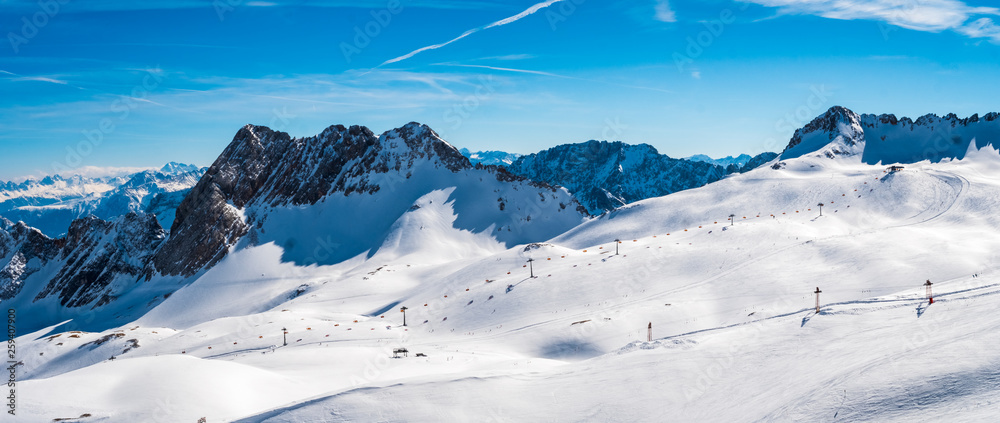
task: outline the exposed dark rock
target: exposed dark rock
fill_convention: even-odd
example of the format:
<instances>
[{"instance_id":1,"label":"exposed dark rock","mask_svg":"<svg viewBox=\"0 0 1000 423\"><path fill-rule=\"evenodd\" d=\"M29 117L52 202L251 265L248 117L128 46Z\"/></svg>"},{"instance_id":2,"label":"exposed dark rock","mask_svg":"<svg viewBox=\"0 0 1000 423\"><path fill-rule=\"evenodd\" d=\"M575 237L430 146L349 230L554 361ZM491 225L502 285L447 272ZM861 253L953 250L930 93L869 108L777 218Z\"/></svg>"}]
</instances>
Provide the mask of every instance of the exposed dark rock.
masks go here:
<instances>
[{"instance_id":1,"label":"exposed dark rock","mask_svg":"<svg viewBox=\"0 0 1000 423\"><path fill-rule=\"evenodd\" d=\"M646 144L632 145L621 142L589 141L584 143L562 145L537 153L519 157L508 168L511 173L536 181L566 187L591 214L600 214L639 200L660 196L687 189L699 187L718 180L732 173L748 171L770 160L764 154L753 159L754 166L739 167L733 164L728 168L706 162L672 158L659 154L655 148Z\"/></svg>"}]
</instances>

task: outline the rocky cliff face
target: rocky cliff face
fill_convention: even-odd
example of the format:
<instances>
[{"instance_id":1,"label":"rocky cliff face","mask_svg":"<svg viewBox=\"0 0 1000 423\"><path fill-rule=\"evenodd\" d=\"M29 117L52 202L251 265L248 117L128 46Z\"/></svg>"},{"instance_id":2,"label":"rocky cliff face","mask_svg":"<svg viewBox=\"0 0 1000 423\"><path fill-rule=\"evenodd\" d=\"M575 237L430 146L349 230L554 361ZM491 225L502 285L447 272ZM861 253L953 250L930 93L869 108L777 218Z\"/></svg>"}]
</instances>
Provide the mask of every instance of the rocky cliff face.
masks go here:
<instances>
[{"instance_id":1,"label":"rocky cliff face","mask_svg":"<svg viewBox=\"0 0 1000 423\"><path fill-rule=\"evenodd\" d=\"M106 303L135 283L149 263L149 259L166 234L152 215L131 213L111 221L91 217L75 220L65 238L52 239L22 223L0 222L0 252L4 265L0 270L0 299L9 300L23 292L38 301L51 297L57 298L60 305L65 307L98 306ZM26 281L37 273L46 277L31 279L33 286L27 286Z\"/></svg>"},{"instance_id":2,"label":"rocky cliff face","mask_svg":"<svg viewBox=\"0 0 1000 423\"><path fill-rule=\"evenodd\" d=\"M470 165L465 157L449 155L437 139L425 142L418 137L430 129L414 124L387 133L385 146L367 127L333 125L314 137L293 139L287 133L274 131L266 127L247 125L238 132L232 141L179 206L171 229L172 237L154 260L157 271L170 275L191 275L218 262L236 242L247 233L252 222L246 221L241 211L253 205L259 206L312 205L333 191L344 195L374 193L381 187L368 178L369 173L383 173L412 166L414 160L426 159L436 152L443 152L442 163L455 169Z\"/></svg>"},{"instance_id":3,"label":"rocky cliff face","mask_svg":"<svg viewBox=\"0 0 1000 423\"><path fill-rule=\"evenodd\" d=\"M974 142L977 149L991 144L995 147L1000 139L1000 114L993 112L981 117L977 114L962 119L952 113L942 117L932 114L925 115L915 120L904 117L898 119L892 114L875 115L867 114L861 116L861 123L867 139L862 160L867 164L913 163L925 160L935 162L947 159L962 159Z\"/></svg>"},{"instance_id":4,"label":"rocky cliff face","mask_svg":"<svg viewBox=\"0 0 1000 423\"><path fill-rule=\"evenodd\" d=\"M562 145L537 153L520 157L509 166L510 172L524 177L565 187L576 196L591 214L600 214L626 204L648 198L661 196L687 189L699 187L718 180L729 174L752 169L752 167L731 165L726 167L705 162L671 158L660 154L654 147L644 144L632 145L621 142L589 141L585 143ZM750 160L755 167L768 161L771 153L765 153Z\"/></svg>"},{"instance_id":5,"label":"rocky cliff face","mask_svg":"<svg viewBox=\"0 0 1000 423\"><path fill-rule=\"evenodd\" d=\"M0 300L8 300L19 294L24 287L24 282L34 274L38 272L57 256L63 243L49 238L36 229L29 227L22 222L14 223L0 217Z\"/></svg>"},{"instance_id":6,"label":"rocky cliff face","mask_svg":"<svg viewBox=\"0 0 1000 423\"><path fill-rule=\"evenodd\" d=\"M421 237L405 222L422 220L451 227L458 234L468 231L509 244L545 240L580 223L587 213L566 190L527 180L496 166L475 166L427 126L411 123L377 136L364 126L331 126L315 137L297 138L259 126L246 125L178 204L169 236L153 215L135 211L109 219L90 216L73 220L64 237L52 238L23 223L14 223L0 216L0 302L43 318L33 324L46 325L85 315L111 325L116 319L139 315L201 272L210 268L235 249L272 242L283 248L287 259L297 264L334 263L363 254L389 249L389 254L406 254L407 240ZM146 172L118 182L112 191L128 210L147 203L150 183L162 184L161 172ZM169 209L184 189L163 189L144 206L148 209ZM430 215L419 210L433 201L438 214ZM198 171L176 166L172 171L187 175ZM331 249L319 252L317 245Z\"/></svg>"},{"instance_id":7,"label":"rocky cliff face","mask_svg":"<svg viewBox=\"0 0 1000 423\"><path fill-rule=\"evenodd\" d=\"M436 186L442 189L470 178L473 172L481 182L484 176L553 193L558 192L555 188L536 184L494 168L472 166L469 160L425 125L411 123L377 136L366 127L334 125L315 137L293 138L265 127L247 125L239 131L232 142L178 207L170 238L154 258L155 270L163 274L190 276L218 262L246 235L255 243L269 238L290 250L303 249L301 236L282 237L276 232L289 232L278 225L266 222L279 220L275 210L326 203L333 197L361 198L397 195L393 200L384 200L379 212L369 211L368 215L391 216L391 221L370 221L368 237L379 238L382 226L388 226L412 205L412 201ZM349 222L341 222L341 226L328 228L327 233L352 239L351 245L374 246L360 234L346 234L343 227ZM402 210L388 213L391 208L384 202L413 197ZM560 193L556 197L575 214L577 205L569 195ZM476 207L494 207L485 202ZM367 220L366 215L351 218Z\"/></svg>"},{"instance_id":8,"label":"rocky cliff face","mask_svg":"<svg viewBox=\"0 0 1000 423\"><path fill-rule=\"evenodd\" d=\"M787 147L781 154L781 159L791 159L808 154L823 155L830 158L840 156L860 154L864 150L865 134L861 122L861 116L850 110L839 106L835 106L826 112L795 132Z\"/></svg>"},{"instance_id":9,"label":"rocky cliff face","mask_svg":"<svg viewBox=\"0 0 1000 423\"><path fill-rule=\"evenodd\" d=\"M778 157L778 153L770 152L765 152L757 155L753 157L744 164L740 169L740 173L745 173L749 171L765 165L773 160Z\"/></svg>"},{"instance_id":10,"label":"rocky cliff face","mask_svg":"<svg viewBox=\"0 0 1000 423\"><path fill-rule=\"evenodd\" d=\"M40 300L49 296L57 296L61 305L67 307L80 307L87 305L101 306L113 300L138 281L154 252L166 235L154 216L135 213L130 213L110 221L104 221L95 217L90 217L74 221L63 243L59 258L63 264L60 270L36 296L34 300Z\"/></svg>"}]
</instances>

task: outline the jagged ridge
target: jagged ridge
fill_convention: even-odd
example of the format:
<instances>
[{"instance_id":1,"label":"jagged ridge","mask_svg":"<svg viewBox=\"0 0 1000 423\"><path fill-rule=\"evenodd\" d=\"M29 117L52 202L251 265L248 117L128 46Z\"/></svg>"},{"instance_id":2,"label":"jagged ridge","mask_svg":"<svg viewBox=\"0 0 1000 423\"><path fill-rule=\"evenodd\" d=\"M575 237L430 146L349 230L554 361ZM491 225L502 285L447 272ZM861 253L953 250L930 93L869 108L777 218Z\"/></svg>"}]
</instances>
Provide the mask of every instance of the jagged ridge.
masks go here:
<instances>
[{"instance_id":1,"label":"jagged ridge","mask_svg":"<svg viewBox=\"0 0 1000 423\"><path fill-rule=\"evenodd\" d=\"M861 161L868 164L913 163L928 160L935 162L948 159L962 159L974 140L978 149L991 144L1000 138L1000 113L989 113L981 118L977 113L965 119L952 113L942 117L932 114L925 115L915 120L890 114L875 115L869 114L860 115L844 107L835 106L796 132L781 155L781 160L792 159L806 155L818 155L833 158L845 156L861 156Z\"/></svg>"},{"instance_id":2,"label":"jagged ridge","mask_svg":"<svg viewBox=\"0 0 1000 423\"><path fill-rule=\"evenodd\" d=\"M718 180L729 174L748 171L773 159L775 153L764 153L753 158L743 167L732 165L725 167L705 162L673 158L659 154L655 148L647 144L632 145L623 142L589 141L584 143L560 145L541 152L520 157L508 167L512 173L531 179L566 187L585 205L591 214L599 214L638 200L666 195L687 189L699 187Z\"/></svg>"}]
</instances>

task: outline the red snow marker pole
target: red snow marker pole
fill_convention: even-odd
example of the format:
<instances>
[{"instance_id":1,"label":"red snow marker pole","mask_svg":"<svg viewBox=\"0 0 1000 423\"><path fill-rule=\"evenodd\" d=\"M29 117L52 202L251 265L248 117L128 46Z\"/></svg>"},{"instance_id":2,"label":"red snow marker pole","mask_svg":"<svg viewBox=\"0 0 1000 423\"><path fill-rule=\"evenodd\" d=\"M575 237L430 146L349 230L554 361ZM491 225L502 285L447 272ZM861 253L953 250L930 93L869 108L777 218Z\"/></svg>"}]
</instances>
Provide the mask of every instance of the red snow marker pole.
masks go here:
<instances>
[{"instance_id":1,"label":"red snow marker pole","mask_svg":"<svg viewBox=\"0 0 1000 423\"><path fill-rule=\"evenodd\" d=\"M932 285L932 284L928 279L925 284L924 284L926 288L926 295L929 301L929 304L933 304Z\"/></svg>"}]
</instances>

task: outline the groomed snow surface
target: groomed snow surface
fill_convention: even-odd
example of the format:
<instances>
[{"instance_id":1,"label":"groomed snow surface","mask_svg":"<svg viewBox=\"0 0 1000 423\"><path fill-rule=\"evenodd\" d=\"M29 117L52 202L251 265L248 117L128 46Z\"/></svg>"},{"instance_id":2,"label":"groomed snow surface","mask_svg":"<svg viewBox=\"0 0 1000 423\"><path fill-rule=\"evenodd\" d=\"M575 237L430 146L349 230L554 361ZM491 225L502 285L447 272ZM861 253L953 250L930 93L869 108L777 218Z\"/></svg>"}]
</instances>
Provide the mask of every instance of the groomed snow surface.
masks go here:
<instances>
[{"instance_id":1,"label":"groomed snow surface","mask_svg":"<svg viewBox=\"0 0 1000 423\"><path fill-rule=\"evenodd\" d=\"M424 199L429 204L401 217L378 253L327 266L299 266L282 260L283 248L272 243L240 249L137 321L102 333L42 332L20 336L19 421L49 421L89 414L79 422L195 422L204 416L208 422L521 421L1000 421L1000 249L1000 181L1000 154L989 146L958 161L913 164L894 174L851 158L799 157L777 171L768 166L700 188L636 203L570 230L546 243L504 249L484 235L456 229L447 189ZM924 281L933 281L934 303L926 301ZM821 288L821 312L814 311L815 288ZM393 348L408 348L408 357L393 358ZM404 328L399 307L408 306ZM651 321L653 342L645 342Z\"/></svg>"}]
</instances>

